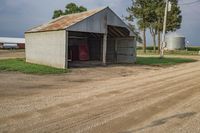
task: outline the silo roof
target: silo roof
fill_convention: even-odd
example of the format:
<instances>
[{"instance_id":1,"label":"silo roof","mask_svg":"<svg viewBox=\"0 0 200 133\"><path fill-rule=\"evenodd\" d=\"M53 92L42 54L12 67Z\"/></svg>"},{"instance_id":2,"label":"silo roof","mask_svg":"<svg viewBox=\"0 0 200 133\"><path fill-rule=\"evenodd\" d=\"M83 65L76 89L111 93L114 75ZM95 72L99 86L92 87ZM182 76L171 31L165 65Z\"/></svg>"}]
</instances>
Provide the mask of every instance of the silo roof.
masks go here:
<instances>
[{"instance_id":1,"label":"silo roof","mask_svg":"<svg viewBox=\"0 0 200 133\"><path fill-rule=\"evenodd\" d=\"M168 33L167 36L168 38L175 37L185 37L185 36L179 33L173 32L175 33Z\"/></svg>"}]
</instances>

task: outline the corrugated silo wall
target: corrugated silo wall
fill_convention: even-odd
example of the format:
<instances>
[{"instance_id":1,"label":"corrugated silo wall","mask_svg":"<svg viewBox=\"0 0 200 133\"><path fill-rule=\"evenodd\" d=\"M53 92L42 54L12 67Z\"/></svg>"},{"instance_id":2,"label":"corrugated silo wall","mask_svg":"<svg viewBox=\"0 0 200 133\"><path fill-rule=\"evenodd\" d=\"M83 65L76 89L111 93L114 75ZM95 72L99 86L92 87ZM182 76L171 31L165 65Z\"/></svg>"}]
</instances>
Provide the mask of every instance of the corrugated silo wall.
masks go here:
<instances>
[{"instance_id":1,"label":"corrugated silo wall","mask_svg":"<svg viewBox=\"0 0 200 133\"><path fill-rule=\"evenodd\" d=\"M185 37L170 37L168 38L167 39L167 46L168 50L174 50L185 49Z\"/></svg>"},{"instance_id":2,"label":"corrugated silo wall","mask_svg":"<svg viewBox=\"0 0 200 133\"><path fill-rule=\"evenodd\" d=\"M115 39L108 39L107 50L107 60L108 62L125 63L135 63L136 61L136 43L134 39L132 38L117 38Z\"/></svg>"}]
</instances>

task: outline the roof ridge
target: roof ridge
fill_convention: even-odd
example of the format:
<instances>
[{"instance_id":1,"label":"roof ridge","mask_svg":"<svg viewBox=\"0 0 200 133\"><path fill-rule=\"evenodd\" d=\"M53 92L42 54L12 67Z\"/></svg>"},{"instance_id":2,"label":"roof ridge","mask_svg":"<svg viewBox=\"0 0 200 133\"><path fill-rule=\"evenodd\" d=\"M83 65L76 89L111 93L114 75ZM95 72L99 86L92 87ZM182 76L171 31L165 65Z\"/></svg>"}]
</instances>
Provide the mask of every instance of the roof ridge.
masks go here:
<instances>
[{"instance_id":1,"label":"roof ridge","mask_svg":"<svg viewBox=\"0 0 200 133\"><path fill-rule=\"evenodd\" d=\"M79 12L70 14L63 15L62 17L71 16L76 15L83 14L87 12L98 11L100 11L108 7L99 7L101 8L97 8L89 10L83 12Z\"/></svg>"},{"instance_id":2,"label":"roof ridge","mask_svg":"<svg viewBox=\"0 0 200 133\"><path fill-rule=\"evenodd\" d=\"M76 24L86 19L87 18L88 18L101 11L107 8L108 7L101 7L103 8L98 8L91 10L86 11L84 12L73 14L68 14L72 16L77 15L84 14L88 12L94 12L94 13L91 14L86 17L75 23L73 23L70 25L64 27L65 30L66 28ZM96 11L97 12L95 12L95 11ZM68 15L67 14L67 16L68 16Z\"/></svg>"},{"instance_id":3,"label":"roof ridge","mask_svg":"<svg viewBox=\"0 0 200 133\"><path fill-rule=\"evenodd\" d=\"M42 30L44 28L48 27L48 25L50 25L54 23L55 22L67 17L79 15L88 13L93 12L95 13L93 14L93 13L87 16L86 18L91 16L95 14L96 13L101 11L109 7L100 7L102 8L98 8L82 12L69 14L65 15L63 15L55 19L51 20L48 22L34 27L28 30L27 33L30 32L34 32ZM63 28L64 29L70 25L66 26ZM71 24L70 26L74 24L76 23ZM83 19L85 19L84 17Z\"/></svg>"}]
</instances>

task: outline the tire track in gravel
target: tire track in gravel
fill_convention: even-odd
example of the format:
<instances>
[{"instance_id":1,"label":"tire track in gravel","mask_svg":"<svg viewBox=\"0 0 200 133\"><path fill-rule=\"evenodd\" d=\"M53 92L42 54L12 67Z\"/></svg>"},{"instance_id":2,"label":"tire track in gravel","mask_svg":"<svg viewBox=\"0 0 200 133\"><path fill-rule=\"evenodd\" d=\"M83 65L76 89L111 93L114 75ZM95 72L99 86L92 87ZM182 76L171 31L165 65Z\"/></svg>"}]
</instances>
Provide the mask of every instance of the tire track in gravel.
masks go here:
<instances>
[{"instance_id":1,"label":"tire track in gravel","mask_svg":"<svg viewBox=\"0 0 200 133\"><path fill-rule=\"evenodd\" d=\"M16 127L15 132L47 132L45 131L54 132L80 132L84 131L86 132L89 130L98 132L97 129L103 127L107 125L111 127L113 126L113 132L117 124L108 124L116 120L123 124L123 118L132 113L138 110L142 112L143 108L151 108L148 106L142 106L147 103L152 107L156 103L162 103L159 101L169 101L168 97L174 98L173 95L179 96L183 94L185 98L189 98L183 92L190 92L188 91L200 92L196 88L200 87L198 83L199 83L200 79L197 77L200 77L200 68L195 67L198 63L188 65L188 63L186 68L181 67L175 68L171 68L170 71L166 70L162 70L158 72L145 74L138 77L132 76L120 78L114 78L105 82L110 85L108 87L102 83L103 81L93 82L95 81L90 82L86 85L82 84L79 89L80 91L91 90L91 92L84 92L89 94L81 97L76 100L60 103L50 107L33 111L26 112L5 118L6 117L0 118L0 129L4 129L9 131L8 125L11 126ZM140 118L141 122L140 123L146 120ZM152 116L155 114L151 113L148 115ZM123 126L124 130L128 127ZM179 97L181 102L183 98ZM145 78L144 82L140 81ZM161 112L167 108L163 107L164 108ZM198 78L193 79L194 76ZM176 105L179 101L177 99ZM191 70L189 67L193 67ZM24 129L24 124L26 126ZM169 106L173 106L172 104Z\"/></svg>"},{"instance_id":2,"label":"tire track in gravel","mask_svg":"<svg viewBox=\"0 0 200 133\"><path fill-rule=\"evenodd\" d=\"M132 104L131 105L135 102L133 101L134 102L130 101L129 102L131 103L121 103L121 105L117 105L117 106L115 109L112 105L112 109L110 111L106 111L106 112L102 114L107 114L100 117L103 118L104 118L106 119L102 121L108 122L109 116L114 116L116 117L111 117L110 120L117 119L115 118L121 117L125 115L131 111L129 108L129 111L128 112L125 111L126 107L125 110L123 107L121 111L120 109L122 108L119 106L125 106L125 105L129 107L130 108L130 105L126 105L128 104ZM96 124L95 126L93 125L93 127L98 126L99 124L101 125L102 123L95 122L93 121L88 124L85 123L89 121L77 121L79 122L75 121L77 122L73 122L76 123L78 126L77 130L81 129L85 129L83 128L88 126L85 125L92 125L93 123L97 123ZM158 101L163 99L163 96L160 100L160 98L155 99L157 98L154 98L154 101ZM109 108L109 106L104 106L106 107L102 109L101 107L102 110L107 110L107 108ZM67 131L70 132L69 128L70 129L68 126ZM80 127L82 122L82 125L83 123L82 127ZM61 126L59 129L63 130L62 129ZM134 101L136 102L140 102L141 101ZM126 112L127 113L120 113L122 112ZM74 128L73 131L71 132L74 132ZM189 84L188 87L190 86ZM173 94L175 93L174 91ZM114 111L117 110L119 111ZM66 130L65 127L64 129ZM180 91L182 91L181 89ZM133 110L135 110L134 108ZM102 112L104 111L100 111ZM98 121L100 121L99 119ZM148 101L148 98L147 99ZM72 127L73 129L73 126Z\"/></svg>"},{"instance_id":3,"label":"tire track in gravel","mask_svg":"<svg viewBox=\"0 0 200 133\"><path fill-rule=\"evenodd\" d=\"M79 97L76 101L79 102L85 99L85 98L89 98L90 99L92 94L96 95L97 93L101 93L101 94L97 94L99 95L103 94L101 95L103 95L107 93L108 92L103 92L105 93L99 92L99 89L92 89L90 92L91 95L88 96L80 99ZM123 81L124 82L119 85L118 84L112 87L114 88L118 91L122 90L124 89L119 89L120 87L127 84L126 80L125 82ZM147 85L148 84L156 81L158 79L154 80L153 80L150 78L145 81ZM105 91L110 91L110 92L114 90L115 89L106 88L108 87L103 87L104 89L101 88L100 91L107 90ZM134 85L138 85L136 86L132 86L130 83L131 87L136 87L142 85L144 86L143 83L137 83ZM166 80L168 78L172 78L177 75L173 75L175 76L168 77L161 80ZM69 101L69 103L72 102L71 106L73 103L74 105L74 99L73 101ZM141 80L139 79L140 80L135 80L135 82ZM161 78L162 78L162 76L158 77ZM41 101L39 98L38 101ZM87 92L88 91L84 92L87 93ZM180 74L183 75L185 74ZM95 85L90 85L93 86ZM195 72L194 70L193 72ZM190 71L189 73L191 73ZM86 86L85 88L87 88ZM30 100L29 102L31 102ZM24 102L23 104L25 104ZM98 91L95 91L96 90Z\"/></svg>"}]
</instances>

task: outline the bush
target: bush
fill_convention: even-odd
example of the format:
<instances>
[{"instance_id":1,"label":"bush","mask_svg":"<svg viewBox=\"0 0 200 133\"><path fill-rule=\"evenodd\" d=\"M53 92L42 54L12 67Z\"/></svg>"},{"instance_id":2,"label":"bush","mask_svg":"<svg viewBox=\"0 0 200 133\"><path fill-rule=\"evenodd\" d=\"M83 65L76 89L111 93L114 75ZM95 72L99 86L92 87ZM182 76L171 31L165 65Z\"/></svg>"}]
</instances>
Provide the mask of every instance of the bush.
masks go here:
<instances>
[{"instance_id":1,"label":"bush","mask_svg":"<svg viewBox=\"0 0 200 133\"><path fill-rule=\"evenodd\" d=\"M187 50L190 51L200 51L200 47L188 47Z\"/></svg>"}]
</instances>

